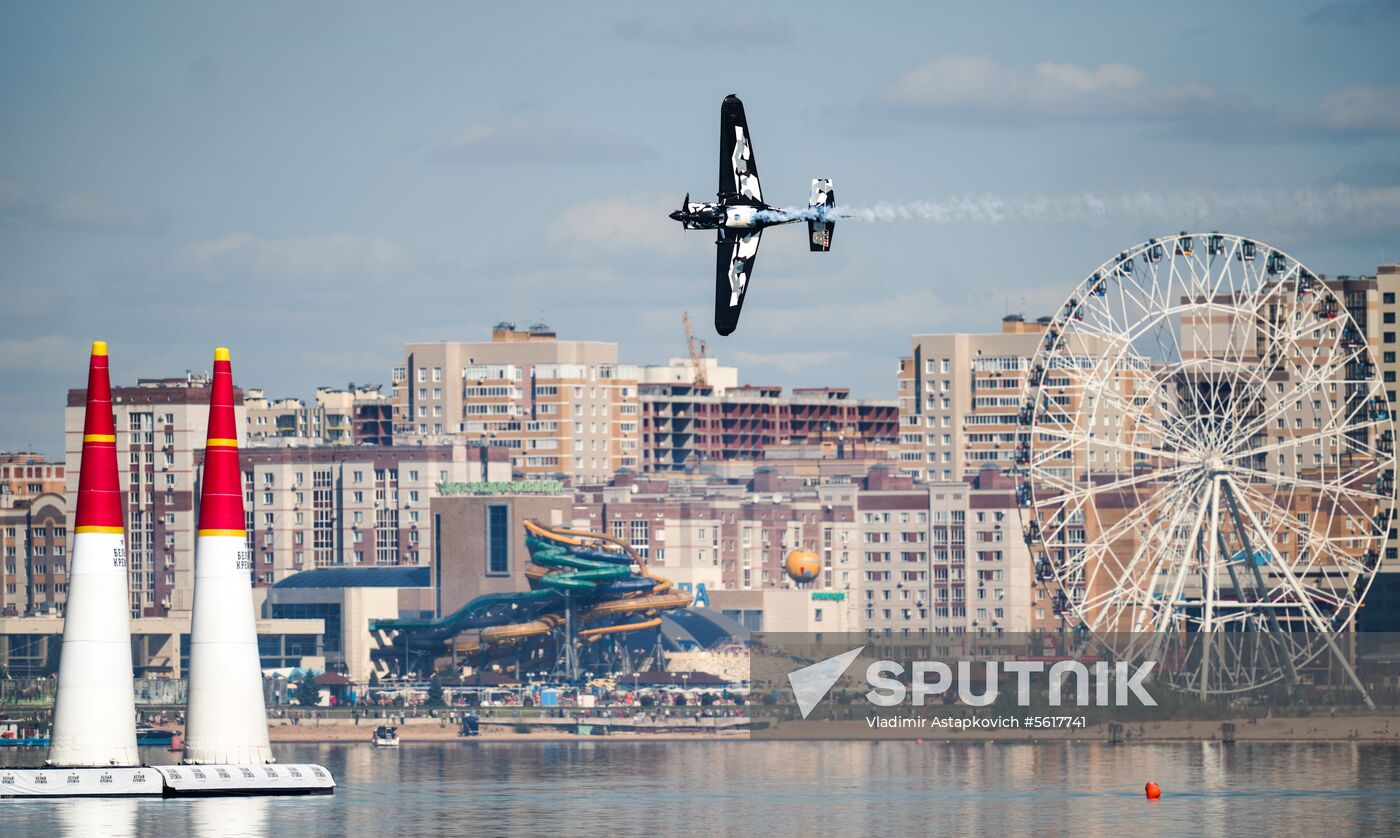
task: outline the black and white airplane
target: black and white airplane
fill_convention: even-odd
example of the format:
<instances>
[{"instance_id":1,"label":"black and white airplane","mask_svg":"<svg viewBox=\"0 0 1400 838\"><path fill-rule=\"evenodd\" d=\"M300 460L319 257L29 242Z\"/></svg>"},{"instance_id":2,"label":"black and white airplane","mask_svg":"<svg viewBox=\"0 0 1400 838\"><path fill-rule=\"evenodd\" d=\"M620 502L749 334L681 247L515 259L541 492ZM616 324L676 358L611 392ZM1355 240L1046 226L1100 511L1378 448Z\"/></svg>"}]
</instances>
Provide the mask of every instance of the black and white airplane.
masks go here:
<instances>
[{"instance_id":1,"label":"black and white airplane","mask_svg":"<svg viewBox=\"0 0 1400 838\"><path fill-rule=\"evenodd\" d=\"M808 208L794 211L771 206L763 201L755 156L742 102L732 93L724 99L721 109L719 184L716 203L691 203L687 194L680 210L671 213L669 217L682 223L685 229L714 229L718 231L715 310L715 327L720 335L729 335L735 330L751 276L763 228L804 220L808 221L810 250L824 252L830 249L835 220L835 198L830 179L813 179Z\"/></svg>"}]
</instances>

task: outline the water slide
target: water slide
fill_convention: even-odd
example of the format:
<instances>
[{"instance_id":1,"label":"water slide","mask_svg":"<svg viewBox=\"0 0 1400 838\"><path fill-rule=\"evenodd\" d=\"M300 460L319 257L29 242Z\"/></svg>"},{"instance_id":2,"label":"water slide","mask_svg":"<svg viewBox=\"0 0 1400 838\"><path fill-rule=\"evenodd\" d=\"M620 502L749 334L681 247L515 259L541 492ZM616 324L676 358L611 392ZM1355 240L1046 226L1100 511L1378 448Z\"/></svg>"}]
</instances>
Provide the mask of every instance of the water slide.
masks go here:
<instances>
[{"instance_id":1,"label":"water slide","mask_svg":"<svg viewBox=\"0 0 1400 838\"><path fill-rule=\"evenodd\" d=\"M531 559L525 570L529 591L482 595L453 612L436 619L380 619L371 621L370 630L392 638L393 646L433 652L461 635L472 635L457 644L458 652L471 654L550 634L566 623L566 610L572 609L578 637L587 640L660 626L660 611L687 607L692 595L674 588L670 581L650 573L644 560L621 541L603 534L547 526L536 521L525 521L525 544Z\"/></svg>"}]
</instances>

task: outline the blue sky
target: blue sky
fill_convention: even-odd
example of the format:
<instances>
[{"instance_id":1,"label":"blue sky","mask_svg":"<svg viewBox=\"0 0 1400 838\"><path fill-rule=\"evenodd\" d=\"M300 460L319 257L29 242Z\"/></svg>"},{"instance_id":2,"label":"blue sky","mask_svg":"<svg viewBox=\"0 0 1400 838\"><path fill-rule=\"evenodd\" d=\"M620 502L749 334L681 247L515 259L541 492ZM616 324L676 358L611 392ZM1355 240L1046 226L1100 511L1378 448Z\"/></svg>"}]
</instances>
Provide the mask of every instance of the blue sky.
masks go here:
<instances>
[{"instance_id":1,"label":"blue sky","mask_svg":"<svg viewBox=\"0 0 1400 838\"><path fill-rule=\"evenodd\" d=\"M994 330L1006 310L1048 314L1096 264L1131 243L1184 228L1234 230L1278 245L1321 273L1368 273L1400 252L1400 2L1123 3L809 4L317 4L6 4L0 15L0 447L61 454L64 391L83 384L87 342L108 339L117 382L205 369L216 343L232 346L238 383L308 398L316 386L385 381L406 340L481 339L496 320L547 321L565 337L618 341L625 361L652 363L683 353L680 313L690 310L714 354L754 383L847 385L864 397L893 397L895 364L913 332ZM745 98L767 199L781 205L804 202L810 177L833 177L842 205L923 210L909 221L840 224L831 254L810 254L791 228L766 234L739 332L721 340L709 328L714 256L709 233L683 234L664 213L715 188L718 102L731 91ZM1108 211L1060 210L1104 202Z\"/></svg>"}]
</instances>

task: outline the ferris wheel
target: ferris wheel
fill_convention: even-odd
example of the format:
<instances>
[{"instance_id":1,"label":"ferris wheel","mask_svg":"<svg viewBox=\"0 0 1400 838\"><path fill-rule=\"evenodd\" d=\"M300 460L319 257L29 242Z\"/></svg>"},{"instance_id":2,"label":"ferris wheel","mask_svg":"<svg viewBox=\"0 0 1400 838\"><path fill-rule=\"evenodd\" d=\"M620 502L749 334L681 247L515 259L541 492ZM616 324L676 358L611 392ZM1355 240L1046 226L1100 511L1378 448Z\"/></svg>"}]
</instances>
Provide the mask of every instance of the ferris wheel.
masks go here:
<instances>
[{"instance_id":1,"label":"ferris wheel","mask_svg":"<svg viewBox=\"0 0 1400 838\"><path fill-rule=\"evenodd\" d=\"M1350 625L1375 573L1393 515L1395 488L1394 432L1390 413L1368 343L1367 289L1363 281L1323 280L1281 250L1237 235L1184 233L1139 244L1106 261L1079 284L1051 323L1030 365L1015 458L1021 476L1018 498L1039 581L1054 589L1055 605L1070 627L1087 629L1122 657L1157 659L1172 685L1206 695L1242 692L1282 680L1289 684Z\"/></svg>"}]
</instances>

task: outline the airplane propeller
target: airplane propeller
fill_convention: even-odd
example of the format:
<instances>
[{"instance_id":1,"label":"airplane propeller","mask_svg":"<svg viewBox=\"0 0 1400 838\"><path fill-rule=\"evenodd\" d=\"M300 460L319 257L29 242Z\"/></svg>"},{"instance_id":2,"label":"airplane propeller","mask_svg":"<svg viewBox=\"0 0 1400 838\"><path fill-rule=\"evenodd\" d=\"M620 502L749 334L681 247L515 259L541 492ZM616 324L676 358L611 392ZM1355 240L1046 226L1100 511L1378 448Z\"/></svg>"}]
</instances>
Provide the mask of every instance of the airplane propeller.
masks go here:
<instances>
[{"instance_id":1,"label":"airplane propeller","mask_svg":"<svg viewBox=\"0 0 1400 838\"><path fill-rule=\"evenodd\" d=\"M688 229L684 223L686 214L688 210L689 200L689 194L687 191L680 208L677 212L671 214L671 218L682 222L683 238Z\"/></svg>"}]
</instances>

